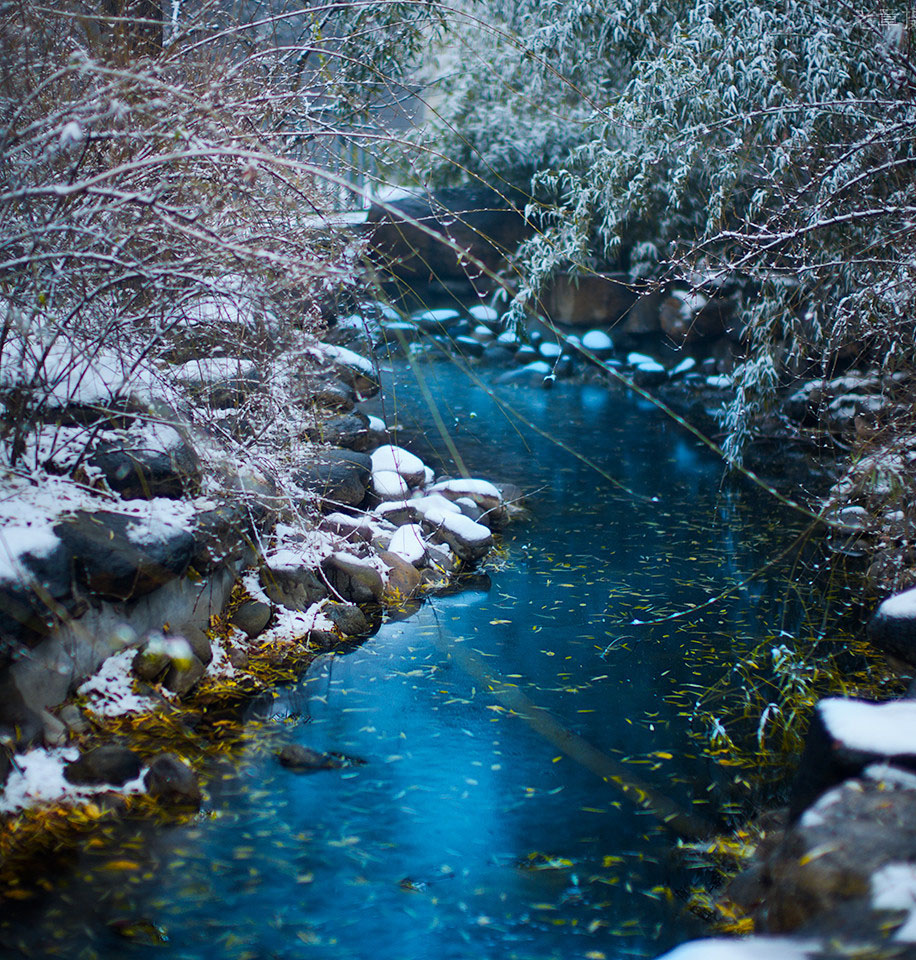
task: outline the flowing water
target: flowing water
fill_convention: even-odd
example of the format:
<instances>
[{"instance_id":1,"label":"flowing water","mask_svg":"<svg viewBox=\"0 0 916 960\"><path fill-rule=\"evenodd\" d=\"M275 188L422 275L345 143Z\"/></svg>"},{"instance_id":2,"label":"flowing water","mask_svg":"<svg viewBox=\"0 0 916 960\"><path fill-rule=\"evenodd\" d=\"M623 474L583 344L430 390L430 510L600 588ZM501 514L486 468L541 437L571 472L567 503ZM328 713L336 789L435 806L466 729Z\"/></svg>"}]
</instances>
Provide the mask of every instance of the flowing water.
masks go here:
<instances>
[{"instance_id":1,"label":"flowing water","mask_svg":"<svg viewBox=\"0 0 916 960\"><path fill-rule=\"evenodd\" d=\"M500 387L496 394L542 431L562 439L631 491L627 494L590 467L518 421L450 362L424 363L424 377L437 402L434 418L405 362L396 362L383 413L401 423L403 440L436 467L451 469L436 419L446 428L473 475L516 482L529 492L530 516L505 530L502 556L457 592L429 599L408 617L387 619L373 638L346 655L322 656L303 679L252 705L246 719L257 735L245 753L211 781L205 811L193 823L137 832L85 851L46 899L3 921L3 942L33 955L81 957L371 958L375 960L650 957L705 930L684 905L691 887L707 879L678 854L674 834L618 786L614 771L637 778L678 807L719 825L751 803L760 785L745 769L721 764L702 750L703 724L689 718L702 691L714 686L733 699L744 678L730 669L737 657L762 645L761 675L775 647L809 635L842 640L790 555L726 599L685 618L645 623L690 607L743 580L787 548L806 522L751 486L727 481L716 459L646 402L596 384L558 384L554 390ZM309 775L287 771L274 758L280 739L344 753L366 763ZM556 745L559 727L577 736L606 761L605 780ZM546 711L527 710L528 721L512 711L517 694Z\"/></svg>"}]
</instances>

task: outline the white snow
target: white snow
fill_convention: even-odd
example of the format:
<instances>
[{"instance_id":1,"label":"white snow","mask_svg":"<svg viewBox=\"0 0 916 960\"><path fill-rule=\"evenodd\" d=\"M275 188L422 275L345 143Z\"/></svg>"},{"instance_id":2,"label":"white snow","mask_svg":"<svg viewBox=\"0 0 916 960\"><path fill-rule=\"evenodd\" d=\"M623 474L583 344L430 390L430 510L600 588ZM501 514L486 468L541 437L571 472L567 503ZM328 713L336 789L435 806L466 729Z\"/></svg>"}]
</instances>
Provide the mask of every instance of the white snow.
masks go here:
<instances>
[{"instance_id":1,"label":"white snow","mask_svg":"<svg viewBox=\"0 0 916 960\"><path fill-rule=\"evenodd\" d=\"M657 960L812 960L822 948L818 941L778 937L761 936L744 939L728 938L707 939L688 942L663 955Z\"/></svg>"},{"instance_id":2,"label":"white snow","mask_svg":"<svg viewBox=\"0 0 916 960\"><path fill-rule=\"evenodd\" d=\"M424 517L427 522L444 528L468 544L478 544L488 541L491 537L491 531L487 527L472 520L460 512L450 512L437 508L431 508L424 512Z\"/></svg>"},{"instance_id":3,"label":"white snow","mask_svg":"<svg viewBox=\"0 0 916 960\"><path fill-rule=\"evenodd\" d=\"M373 473L380 471L393 471L401 475L409 483L413 480L415 484L421 482L425 475L426 466L418 457L403 448L389 444L377 448L371 455L372 469Z\"/></svg>"},{"instance_id":4,"label":"white snow","mask_svg":"<svg viewBox=\"0 0 916 960\"><path fill-rule=\"evenodd\" d=\"M484 305L476 305L469 308L468 312L471 317L483 323L491 323L496 321L500 318L498 312L492 307Z\"/></svg>"},{"instance_id":5,"label":"white snow","mask_svg":"<svg viewBox=\"0 0 916 960\"><path fill-rule=\"evenodd\" d=\"M415 565L420 563L426 554L427 548L421 525L416 524L405 524L397 529L390 542L388 550L410 563Z\"/></svg>"},{"instance_id":6,"label":"white snow","mask_svg":"<svg viewBox=\"0 0 916 960\"><path fill-rule=\"evenodd\" d=\"M411 499L407 501L408 505L418 511L421 515L426 516L430 511L434 511L456 513L461 513L460 508L451 500L438 493L429 493L429 494Z\"/></svg>"},{"instance_id":7,"label":"white snow","mask_svg":"<svg viewBox=\"0 0 916 960\"><path fill-rule=\"evenodd\" d=\"M908 754L916 755L916 700L901 700L882 703L872 703L842 698L825 698L818 703L818 710L828 732L834 738L849 748L889 756Z\"/></svg>"},{"instance_id":8,"label":"white snow","mask_svg":"<svg viewBox=\"0 0 916 960\"><path fill-rule=\"evenodd\" d=\"M374 376L375 369L372 362L365 357L345 347L330 344L318 343L316 347L316 352L334 362L353 368L370 377Z\"/></svg>"},{"instance_id":9,"label":"white snow","mask_svg":"<svg viewBox=\"0 0 916 960\"><path fill-rule=\"evenodd\" d=\"M46 557L59 545L60 541L53 531L51 523L39 517L34 517L30 525L20 524L10 524L0 529L0 580L32 579L27 570L23 568L21 561L24 555L29 554L37 559Z\"/></svg>"},{"instance_id":10,"label":"white snow","mask_svg":"<svg viewBox=\"0 0 916 960\"><path fill-rule=\"evenodd\" d=\"M656 363L654 358L645 354L637 352L632 352L627 354L626 360L629 365L633 366L637 366L643 363Z\"/></svg>"},{"instance_id":11,"label":"white snow","mask_svg":"<svg viewBox=\"0 0 916 960\"><path fill-rule=\"evenodd\" d=\"M79 752L75 747L51 748L39 748L13 756L13 769L0 796L0 812L9 813L42 803L61 802L77 803L90 798L94 795L111 791L112 784L86 785L73 785L64 778L64 767L67 762L77 759ZM144 793L143 777L147 771L144 766L138 777L117 788L120 793Z\"/></svg>"},{"instance_id":12,"label":"white snow","mask_svg":"<svg viewBox=\"0 0 916 960\"><path fill-rule=\"evenodd\" d=\"M636 370L646 373L651 373L656 374L665 372L664 366L656 361L651 360L642 362L636 365Z\"/></svg>"},{"instance_id":13,"label":"white snow","mask_svg":"<svg viewBox=\"0 0 916 960\"><path fill-rule=\"evenodd\" d=\"M538 351L541 356L548 360L557 358L562 354L562 349L560 345L553 342L546 341L539 344Z\"/></svg>"},{"instance_id":14,"label":"white snow","mask_svg":"<svg viewBox=\"0 0 916 960\"><path fill-rule=\"evenodd\" d=\"M517 334L513 331L504 331L496 338L498 343L508 346L514 346L518 344L519 340Z\"/></svg>"},{"instance_id":15,"label":"white snow","mask_svg":"<svg viewBox=\"0 0 916 960\"><path fill-rule=\"evenodd\" d=\"M548 363L542 360L538 361L534 361L520 368L521 371L537 374L548 375L551 369Z\"/></svg>"},{"instance_id":16,"label":"white snow","mask_svg":"<svg viewBox=\"0 0 916 960\"><path fill-rule=\"evenodd\" d=\"M399 473L391 470L379 470L373 472L372 477L373 492L380 498L384 500L397 500L406 497L410 489L407 483Z\"/></svg>"},{"instance_id":17,"label":"white snow","mask_svg":"<svg viewBox=\"0 0 916 960\"><path fill-rule=\"evenodd\" d=\"M916 618L916 587L895 595L883 601L878 608L878 615L893 618Z\"/></svg>"},{"instance_id":18,"label":"white snow","mask_svg":"<svg viewBox=\"0 0 916 960\"><path fill-rule=\"evenodd\" d=\"M370 415L368 419L369 421L369 429L375 432L386 432L388 428L384 420L376 416Z\"/></svg>"},{"instance_id":19,"label":"white snow","mask_svg":"<svg viewBox=\"0 0 916 960\"><path fill-rule=\"evenodd\" d=\"M490 507L501 502L502 498L499 491L493 484L486 480L470 478L463 478L439 482L430 488L430 493L437 493L441 492L447 497L469 497L480 505L480 500L489 501L485 505Z\"/></svg>"},{"instance_id":20,"label":"white snow","mask_svg":"<svg viewBox=\"0 0 916 960\"><path fill-rule=\"evenodd\" d=\"M95 674L78 688L77 693L88 698L87 705L92 712L100 716L117 716L129 713L145 713L155 708L156 703L152 698L139 695L134 691L133 678L130 668L137 650L126 649L107 658ZM186 641L181 640L185 647L190 651Z\"/></svg>"},{"instance_id":21,"label":"white snow","mask_svg":"<svg viewBox=\"0 0 916 960\"><path fill-rule=\"evenodd\" d=\"M458 310L447 308L420 311L412 315L412 319L417 323L422 322L442 323L456 319L460 316Z\"/></svg>"},{"instance_id":22,"label":"white snow","mask_svg":"<svg viewBox=\"0 0 916 960\"><path fill-rule=\"evenodd\" d=\"M686 373L692 370L696 367L696 360L692 357L687 357L676 365L670 372L672 376Z\"/></svg>"},{"instance_id":23,"label":"white snow","mask_svg":"<svg viewBox=\"0 0 916 960\"><path fill-rule=\"evenodd\" d=\"M613 342L609 335L603 331L599 330L589 330L582 338L582 346L586 349L593 352L606 352L613 349Z\"/></svg>"},{"instance_id":24,"label":"white snow","mask_svg":"<svg viewBox=\"0 0 916 960\"><path fill-rule=\"evenodd\" d=\"M894 936L895 940L906 942L916 942L916 865L908 863L893 863L883 866L871 876L871 905L878 910L892 910L907 911L909 915Z\"/></svg>"},{"instance_id":25,"label":"white snow","mask_svg":"<svg viewBox=\"0 0 916 960\"><path fill-rule=\"evenodd\" d=\"M170 368L168 372L176 379L184 383L191 384L203 383L210 384L236 380L255 380L257 375L257 368L253 362L231 357L203 357Z\"/></svg>"},{"instance_id":26,"label":"white snow","mask_svg":"<svg viewBox=\"0 0 916 960\"><path fill-rule=\"evenodd\" d=\"M733 386L733 382L730 377L722 375L710 375L712 376L707 376L705 381L707 386L716 389L728 389Z\"/></svg>"},{"instance_id":27,"label":"white snow","mask_svg":"<svg viewBox=\"0 0 916 960\"><path fill-rule=\"evenodd\" d=\"M892 787L903 789L916 790L916 774L887 763L874 763L867 765L863 772L863 776L868 779Z\"/></svg>"}]
</instances>

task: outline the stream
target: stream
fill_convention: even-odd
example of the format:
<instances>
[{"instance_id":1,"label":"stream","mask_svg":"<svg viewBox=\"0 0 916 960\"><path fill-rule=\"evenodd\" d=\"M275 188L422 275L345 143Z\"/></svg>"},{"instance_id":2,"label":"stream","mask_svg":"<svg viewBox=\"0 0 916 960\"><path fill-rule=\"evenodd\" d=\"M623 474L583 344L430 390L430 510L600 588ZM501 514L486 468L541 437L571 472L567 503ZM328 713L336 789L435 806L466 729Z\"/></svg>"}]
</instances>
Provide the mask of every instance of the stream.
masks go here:
<instances>
[{"instance_id":1,"label":"stream","mask_svg":"<svg viewBox=\"0 0 916 960\"><path fill-rule=\"evenodd\" d=\"M847 638L835 620L844 610L842 587L831 587L794 551L726 598L690 616L646 623L689 608L744 580L789 547L807 522L752 486L724 478L721 462L647 402L602 385L558 383L554 389L498 387L495 399L450 362L429 360L421 366L438 414L472 475L516 483L529 493L530 516L506 528L500 555L454 592L430 598L409 615L388 617L375 636L345 655L322 655L301 680L251 704L245 721L262 734L231 767L221 766L201 816L188 824L136 830L85 852L42 902L4 920L4 942L30 956L225 958L371 958L377 960L651 957L708 929L684 906L692 888L711 878L677 848L677 838L660 819L557 747L496 694L515 689L619 768L664 795L666 801L723 829L761 803L778 802L785 770L754 771L717 761L705 747L710 717L727 725L744 677L732 665L745 655L764 677L778 647L809 636L841 649ZM374 411L400 423L401 441L438 470L455 470L408 363L398 359ZM343 769L304 775L278 765L276 743L290 740L366 761ZM511 417L505 402L545 433L558 436L632 492L624 492L585 463ZM758 714L728 732L747 746L756 740ZM709 689L701 706L707 717L690 719L700 695Z\"/></svg>"}]
</instances>

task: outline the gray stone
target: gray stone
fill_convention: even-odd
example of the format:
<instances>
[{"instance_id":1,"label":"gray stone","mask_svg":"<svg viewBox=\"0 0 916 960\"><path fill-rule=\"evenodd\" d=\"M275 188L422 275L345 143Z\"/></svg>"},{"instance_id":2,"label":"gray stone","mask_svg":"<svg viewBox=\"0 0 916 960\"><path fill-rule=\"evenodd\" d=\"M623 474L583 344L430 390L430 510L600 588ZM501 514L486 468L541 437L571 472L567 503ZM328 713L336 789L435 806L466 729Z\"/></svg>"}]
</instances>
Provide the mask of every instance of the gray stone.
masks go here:
<instances>
[{"instance_id":1,"label":"gray stone","mask_svg":"<svg viewBox=\"0 0 916 960\"><path fill-rule=\"evenodd\" d=\"M65 765L64 776L69 782L79 785L87 784L103 784L107 783L119 786L139 776L141 768L140 759L134 752L125 747L110 745L95 748L82 753L78 759Z\"/></svg>"},{"instance_id":2,"label":"gray stone","mask_svg":"<svg viewBox=\"0 0 916 960\"><path fill-rule=\"evenodd\" d=\"M327 595L327 588L314 569L305 566L299 567L285 567L271 566L269 562L260 569L259 579L264 591L271 601L292 610L305 611L313 604Z\"/></svg>"},{"instance_id":3,"label":"gray stone","mask_svg":"<svg viewBox=\"0 0 916 960\"><path fill-rule=\"evenodd\" d=\"M881 650L897 657L912 665L916 665L916 587L888 598L882 602L868 623L868 636L870 641Z\"/></svg>"},{"instance_id":4,"label":"gray stone","mask_svg":"<svg viewBox=\"0 0 916 960\"><path fill-rule=\"evenodd\" d=\"M309 439L330 444L336 447L345 448L357 451L367 451L374 438L369 428L369 418L360 411L352 411L346 414L325 420L316 427L307 429L306 434Z\"/></svg>"},{"instance_id":5,"label":"gray stone","mask_svg":"<svg viewBox=\"0 0 916 960\"><path fill-rule=\"evenodd\" d=\"M895 787L893 783L864 780L849 780L826 795L791 828L764 865L760 882L763 894L755 916L760 928L778 932L787 932L819 920L825 922L852 909L870 910L871 879L879 869L893 863L913 863L916 859L916 790Z\"/></svg>"},{"instance_id":6,"label":"gray stone","mask_svg":"<svg viewBox=\"0 0 916 960\"><path fill-rule=\"evenodd\" d=\"M169 805L199 807L202 799L201 788L196 774L184 761L172 754L163 754L154 758L150 763L144 781L148 794L158 800Z\"/></svg>"},{"instance_id":7,"label":"gray stone","mask_svg":"<svg viewBox=\"0 0 916 960\"><path fill-rule=\"evenodd\" d=\"M389 569L385 595L394 600L402 601L412 597L420 586L421 578L420 572L410 563L396 554L384 550L379 556Z\"/></svg>"},{"instance_id":8,"label":"gray stone","mask_svg":"<svg viewBox=\"0 0 916 960\"><path fill-rule=\"evenodd\" d=\"M265 630L270 621L272 614L272 609L270 605L257 600L249 600L241 604L229 620L231 624L244 632L252 640Z\"/></svg>"},{"instance_id":9,"label":"gray stone","mask_svg":"<svg viewBox=\"0 0 916 960\"><path fill-rule=\"evenodd\" d=\"M84 734L90 729L90 725L80 709L74 704L66 704L59 710L58 715L61 721L66 724L71 733L78 735Z\"/></svg>"},{"instance_id":10,"label":"gray stone","mask_svg":"<svg viewBox=\"0 0 916 960\"><path fill-rule=\"evenodd\" d=\"M51 747L59 747L65 745L69 739L69 732L65 724L57 717L46 710L42 710L40 714L43 725L43 739L46 746Z\"/></svg>"},{"instance_id":11,"label":"gray stone","mask_svg":"<svg viewBox=\"0 0 916 960\"><path fill-rule=\"evenodd\" d=\"M356 603L369 602L380 598L384 590L384 582L378 569L360 558L346 553L336 552L326 562L326 566L336 573L335 584L339 592L346 598Z\"/></svg>"},{"instance_id":12,"label":"gray stone","mask_svg":"<svg viewBox=\"0 0 916 960\"><path fill-rule=\"evenodd\" d=\"M296 483L305 490L313 493L330 505L358 506L364 499L371 472L371 460L367 455L356 451L332 448L313 452L310 462L305 463L295 477Z\"/></svg>"},{"instance_id":13,"label":"gray stone","mask_svg":"<svg viewBox=\"0 0 916 960\"><path fill-rule=\"evenodd\" d=\"M156 497L180 498L194 494L200 486L201 469L198 455L185 436L173 430L175 442L168 446L141 437L98 443L87 462L103 474L109 487L126 499L152 499Z\"/></svg>"},{"instance_id":14,"label":"gray stone","mask_svg":"<svg viewBox=\"0 0 916 960\"><path fill-rule=\"evenodd\" d=\"M285 744L278 753L278 759L283 766L300 771L314 771L337 768L341 765L339 761L331 755L317 751L299 744Z\"/></svg>"},{"instance_id":15,"label":"gray stone","mask_svg":"<svg viewBox=\"0 0 916 960\"><path fill-rule=\"evenodd\" d=\"M85 602L74 594L72 554L62 542L53 549L39 555L26 552L17 555L18 561L28 580L0 580L0 619L4 625L0 635L0 668L24 652L25 646L33 646L51 631L58 621L58 613L77 617L85 608Z\"/></svg>"},{"instance_id":16,"label":"gray stone","mask_svg":"<svg viewBox=\"0 0 916 960\"><path fill-rule=\"evenodd\" d=\"M39 741L43 734L43 725L41 715L28 704L10 674L5 672L0 674L0 740L8 741L22 747L27 747Z\"/></svg>"},{"instance_id":17,"label":"gray stone","mask_svg":"<svg viewBox=\"0 0 916 960\"><path fill-rule=\"evenodd\" d=\"M131 671L134 676L146 683L152 683L161 679L172 662L168 652L161 645L145 643L137 652L132 660Z\"/></svg>"},{"instance_id":18,"label":"gray stone","mask_svg":"<svg viewBox=\"0 0 916 960\"><path fill-rule=\"evenodd\" d=\"M471 336L463 335L454 338L454 347L460 354L474 358L478 358L483 356L485 348L484 343L480 340Z\"/></svg>"},{"instance_id":19,"label":"gray stone","mask_svg":"<svg viewBox=\"0 0 916 960\"><path fill-rule=\"evenodd\" d=\"M191 691L205 674L205 668L202 662L193 654L186 660L173 660L162 682L165 687L179 696L183 696Z\"/></svg>"},{"instance_id":20,"label":"gray stone","mask_svg":"<svg viewBox=\"0 0 916 960\"><path fill-rule=\"evenodd\" d=\"M182 627L178 634L186 640L190 646L193 653L206 667L213 659L212 648L210 639L202 629L192 624Z\"/></svg>"},{"instance_id":21,"label":"gray stone","mask_svg":"<svg viewBox=\"0 0 916 960\"><path fill-rule=\"evenodd\" d=\"M348 636L356 636L368 633L371 628L369 621L358 606L344 603L329 603L324 607L322 612L327 616L340 632Z\"/></svg>"},{"instance_id":22,"label":"gray stone","mask_svg":"<svg viewBox=\"0 0 916 960\"><path fill-rule=\"evenodd\" d=\"M118 601L136 598L152 591L171 580L181 577L187 571L194 548L194 536L178 526L145 526L143 516L102 511L95 513L76 511L74 518L57 524L54 530L74 559L77 580L93 593L105 599Z\"/></svg>"}]
</instances>

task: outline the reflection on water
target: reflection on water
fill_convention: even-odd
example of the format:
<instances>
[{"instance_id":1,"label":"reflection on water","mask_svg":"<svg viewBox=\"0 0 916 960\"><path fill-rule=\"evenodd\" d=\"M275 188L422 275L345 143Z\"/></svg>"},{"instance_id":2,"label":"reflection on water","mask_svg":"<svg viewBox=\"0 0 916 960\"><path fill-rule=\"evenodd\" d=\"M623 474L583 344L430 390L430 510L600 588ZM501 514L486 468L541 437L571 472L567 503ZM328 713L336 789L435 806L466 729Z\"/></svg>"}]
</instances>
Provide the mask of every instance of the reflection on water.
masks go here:
<instances>
[{"instance_id":1,"label":"reflection on water","mask_svg":"<svg viewBox=\"0 0 916 960\"><path fill-rule=\"evenodd\" d=\"M688 735L691 698L724 675L736 652L805 625L804 596L785 587L786 565L696 616L653 625L636 623L690 607L742 579L789 544L802 523L759 495L725 483L719 463L651 408L597 386L560 386L552 392L507 389L504 396L542 429L560 434L641 498L624 497L580 461L519 426L448 363L427 369L444 420L472 471L534 490L530 520L506 531L506 558L492 574L492 585L432 599L407 620L392 619L364 646L345 656L322 656L301 682L251 706L247 719L259 736L237 766L213 779L207 811L192 825L138 832L85 854L44 903L3 926L7 944L23 941L31 953L74 957L167 955L192 958L371 957L376 960L651 956L703 930L682 906L694 878L672 853L673 837L649 814L636 808L616 789L565 756L507 708L484 678L464 672L455 651L468 650L491 678L514 685L558 722L682 806L719 821L728 804L746 802L754 785L702 755ZM408 376L400 372L389 392L411 446L439 467L437 439ZM366 764L310 775L292 773L274 760L276 742L289 739L363 759Z\"/></svg>"}]
</instances>

